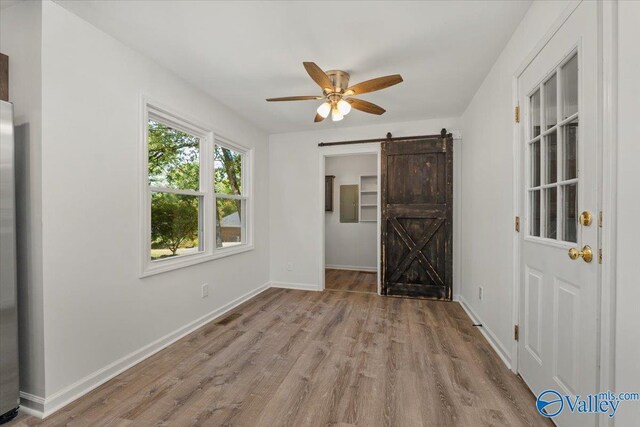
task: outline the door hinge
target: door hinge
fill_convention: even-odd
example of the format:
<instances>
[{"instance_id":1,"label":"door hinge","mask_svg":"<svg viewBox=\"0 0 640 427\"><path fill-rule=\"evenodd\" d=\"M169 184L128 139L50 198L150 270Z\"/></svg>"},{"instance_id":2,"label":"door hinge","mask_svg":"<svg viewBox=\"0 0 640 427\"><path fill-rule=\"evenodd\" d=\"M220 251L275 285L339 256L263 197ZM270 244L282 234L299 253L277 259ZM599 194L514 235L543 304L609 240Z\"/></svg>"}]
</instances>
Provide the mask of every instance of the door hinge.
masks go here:
<instances>
[{"instance_id":1,"label":"door hinge","mask_svg":"<svg viewBox=\"0 0 640 427\"><path fill-rule=\"evenodd\" d=\"M519 341L519 325L514 325L514 339L515 341Z\"/></svg>"},{"instance_id":2,"label":"door hinge","mask_svg":"<svg viewBox=\"0 0 640 427\"><path fill-rule=\"evenodd\" d=\"M515 218L515 230L516 232L520 232L520 218L521 217L517 216Z\"/></svg>"},{"instance_id":3,"label":"door hinge","mask_svg":"<svg viewBox=\"0 0 640 427\"><path fill-rule=\"evenodd\" d=\"M599 250L598 248L598 263L601 264L602 264L603 256L601 247Z\"/></svg>"},{"instance_id":4,"label":"door hinge","mask_svg":"<svg viewBox=\"0 0 640 427\"><path fill-rule=\"evenodd\" d=\"M520 123L520 108L518 104L516 107L515 105L514 113L515 123Z\"/></svg>"},{"instance_id":5,"label":"door hinge","mask_svg":"<svg viewBox=\"0 0 640 427\"><path fill-rule=\"evenodd\" d=\"M599 211L598 220L598 227L601 228L602 228L603 224L603 212L601 211Z\"/></svg>"}]
</instances>

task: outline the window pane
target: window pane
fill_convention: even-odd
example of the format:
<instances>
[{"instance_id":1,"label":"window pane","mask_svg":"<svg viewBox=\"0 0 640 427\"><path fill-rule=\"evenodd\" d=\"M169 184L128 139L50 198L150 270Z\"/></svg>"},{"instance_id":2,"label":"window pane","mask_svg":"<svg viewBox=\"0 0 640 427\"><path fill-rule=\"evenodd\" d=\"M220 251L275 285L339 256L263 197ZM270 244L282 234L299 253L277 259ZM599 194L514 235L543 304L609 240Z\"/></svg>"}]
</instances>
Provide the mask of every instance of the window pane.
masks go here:
<instances>
[{"instance_id":1,"label":"window pane","mask_svg":"<svg viewBox=\"0 0 640 427\"><path fill-rule=\"evenodd\" d=\"M562 87L563 95L563 118L566 118L578 112L578 58L576 54L571 60L564 65L562 69L563 83Z\"/></svg>"},{"instance_id":2,"label":"window pane","mask_svg":"<svg viewBox=\"0 0 640 427\"><path fill-rule=\"evenodd\" d=\"M557 187L545 189L545 206L546 210L545 221L546 233L545 237L553 239L557 239Z\"/></svg>"},{"instance_id":3,"label":"window pane","mask_svg":"<svg viewBox=\"0 0 640 427\"><path fill-rule=\"evenodd\" d=\"M555 183L557 180L557 135L556 131L554 131L545 137L546 141L546 183Z\"/></svg>"},{"instance_id":4,"label":"window pane","mask_svg":"<svg viewBox=\"0 0 640 427\"><path fill-rule=\"evenodd\" d=\"M156 121L148 120L148 163L149 185L153 186L180 189L199 190L199 138Z\"/></svg>"},{"instance_id":5,"label":"window pane","mask_svg":"<svg viewBox=\"0 0 640 427\"><path fill-rule=\"evenodd\" d=\"M540 91L538 90L530 97L530 110L531 132L531 138L535 138L536 136L540 135Z\"/></svg>"},{"instance_id":6,"label":"window pane","mask_svg":"<svg viewBox=\"0 0 640 427\"><path fill-rule=\"evenodd\" d=\"M216 203L216 222L217 248L224 248L242 244L245 232L246 204L246 200L238 200L222 198L217 198Z\"/></svg>"},{"instance_id":7,"label":"window pane","mask_svg":"<svg viewBox=\"0 0 640 427\"><path fill-rule=\"evenodd\" d=\"M577 229L578 223L577 200L577 184L572 184L563 187L563 201L564 199L563 207L564 231L563 240L570 242L577 242Z\"/></svg>"},{"instance_id":8,"label":"window pane","mask_svg":"<svg viewBox=\"0 0 640 427\"><path fill-rule=\"evenodd\" d=\"M539 140L530 144L531 158L531 187L536 187L540 185L540 142Z\"/></svg>"},{"instance_id":9,"label":"window pane","mask_svg":"<svg viewBox=\"0 0 640 427\"><path fill-rule=\"evenodd\" d=\"M568 124L564 128L564 180L572 179L577 177L577 157L578 121L576 120Z\"/></svg>"},{"instance_id":10,"label":"window pane","mask_svg":"<svg viewBox=\"0 0 640 427\"><path fill-rule=\"evenodd\" d=\"M221 194L225 194L242 195L242 154L216 144L214 156L214 184L215 192Z\"/></svg>"},{"instance_id":11,"label":"window pane","mask_svg":"<svg viewBox=\"0 0 640 427\"><path fill-rule=\"evenodd\" d=\"M199 237L199 225L201 197L196 196L157 192L152 192L151 197L151 259L155 260L170 257L184 256L202 251L201 243Z\"/></svg>"},{"instance_id":12,"label":"window pane","mask_svg":"<svg viewBox=\"0 0 640 427\"><path fill-rule=\"evenodd\" d=\"M530 229L530 236L540 236L540 190L535 190L530 192Z\"/></svg>"},{"instance_id":13,"label":"window pane","mask_svg":"<svg viewBox=\"0 0 640 427\"><path fill-rule=\"evenodd\" d=\"M557 86L556 75L554 74L544 85L544 96L545 124L547 130L554 126L557 122Z\"/></svg>"}]
</instances>

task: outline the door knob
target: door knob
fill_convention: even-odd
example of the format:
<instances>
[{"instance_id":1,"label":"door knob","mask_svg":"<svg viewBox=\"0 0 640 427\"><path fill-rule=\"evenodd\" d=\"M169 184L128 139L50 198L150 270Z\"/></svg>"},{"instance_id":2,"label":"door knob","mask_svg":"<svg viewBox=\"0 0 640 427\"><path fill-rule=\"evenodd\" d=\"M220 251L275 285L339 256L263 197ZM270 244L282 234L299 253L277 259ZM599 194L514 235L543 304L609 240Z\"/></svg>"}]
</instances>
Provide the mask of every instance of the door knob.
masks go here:
<instances>
[{"instance_id":1,"label":"door knob","mask_svg":"<svg viewBox=\"0 0 640 427\"><path fill-rule=\"evenodd\" d=\"M586 245L581 249L573 248L569 249L568 254L571 260L575 260L581 256L585 262L590 263L593 258L593 252L590 246Z\"/></svg>"}]
</instances>

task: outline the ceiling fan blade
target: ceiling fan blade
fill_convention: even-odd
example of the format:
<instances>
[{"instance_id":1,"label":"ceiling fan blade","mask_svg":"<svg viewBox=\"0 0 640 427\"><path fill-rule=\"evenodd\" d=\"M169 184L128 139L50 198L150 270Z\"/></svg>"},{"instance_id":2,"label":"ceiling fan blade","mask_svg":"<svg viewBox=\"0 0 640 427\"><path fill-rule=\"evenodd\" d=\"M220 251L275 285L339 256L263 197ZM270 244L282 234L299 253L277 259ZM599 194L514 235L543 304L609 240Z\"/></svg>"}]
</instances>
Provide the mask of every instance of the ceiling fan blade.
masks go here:
<instances>
[{"instance_id":1,"label":"ceiling fan blade","mask_svg":"<svg viewBox=\"0 0 640 427\"><path fill-rule=\"evenodd\" d=\"M289 97L270 98L265 100L269 102L278 101L292 101L313 100L319 100L325 98L322 96L291 96Z\"/></svg>"},{"instance_id":2,"label":"ceiling fan blade","mask_svg":"<svg viewBox=\"0 0 640 427\"><path fill-rule=\"evenodd\" d=\"M315 119L314 117L314 122L320 122L324 120L325 118L320 115L321 114L316 114Z\"/></svg>"},{"instance_id":3,"label":"ceiling fan blade","mask_svg":"<svg viewBox=\"0 0 640 427\"><path fill-rule=\"evenodd\" d=\"M352 107L358 110L371 114L382 115L386 110L379 106L370 102L358 99L351 98L346 100Z\"/></svg>"},{"instance_id":4,"label":"ceiling fan blade","mask_svg":"<svg viewBox=\"0 0 640 427\"><path fill-rule=\"evenodd\" d=\"M334 91L334 87L330 79L327 75L319 66L312 62L303 62L304 67L309 75L323 90L327 89L329 93L330 92Z\"/></svg>"},{"instance_id":5,"label":"ceiling fan blade","mask_svg":"<svg viewBox=\"0 0 640 427\"><path fill-rule=\"evenodd\" d=\"M344 95L347 96L358 95L371 92L380 90L397 84L403 81L401 75L397 74L372 79L367 81L362 82L350 87L346 90Z\"/></svg>"}]
</instances>

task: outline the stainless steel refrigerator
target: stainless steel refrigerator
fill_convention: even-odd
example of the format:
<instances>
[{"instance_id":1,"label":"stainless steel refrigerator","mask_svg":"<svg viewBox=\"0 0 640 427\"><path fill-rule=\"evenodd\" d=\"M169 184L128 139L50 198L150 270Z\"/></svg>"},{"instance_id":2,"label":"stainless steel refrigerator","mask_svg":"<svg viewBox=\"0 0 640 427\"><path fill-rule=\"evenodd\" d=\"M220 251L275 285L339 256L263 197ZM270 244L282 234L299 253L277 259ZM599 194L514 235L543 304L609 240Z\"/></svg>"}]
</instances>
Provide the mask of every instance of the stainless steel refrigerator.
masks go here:
<instances>
[{"instance_id":1,"label":"stainless steel refrigerator","mask_svg":"<svg viewBox=\"0 0 640 427\"><path fill-rule=\"evenodd\" d=\"M16 266L16 225L15 202L15 162L13 112L13 104L0 100L0 422L14 417L17 413L19 401L18 342L17 291Z\"/></svg>"}]
</instances>

